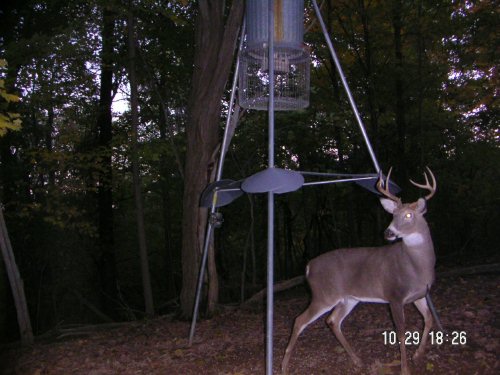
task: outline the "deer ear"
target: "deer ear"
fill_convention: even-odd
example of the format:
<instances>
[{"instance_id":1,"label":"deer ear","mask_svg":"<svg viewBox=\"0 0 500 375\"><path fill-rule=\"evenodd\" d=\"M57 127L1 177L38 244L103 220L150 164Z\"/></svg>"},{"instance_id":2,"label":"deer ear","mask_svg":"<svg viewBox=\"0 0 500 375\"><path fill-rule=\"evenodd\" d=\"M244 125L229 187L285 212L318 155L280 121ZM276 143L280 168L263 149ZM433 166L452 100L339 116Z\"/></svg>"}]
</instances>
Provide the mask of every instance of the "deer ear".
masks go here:
<instances>
[{"instance_id":1,"label":"deer ear","mask_svg":"<svg viewBox=\"0 0 500 375\"><path fill-rule=\"evenodd\" d=\"M397 208L398 204L392 200L384 198L380 198L380 201L385 210L390 213L393 214L394 210Z\"/></svg>"},{"instance_id":2,"label":"deer ear","mask_svg":"<svg viewBox=\"0 0 500 375\"><path fill-rule=\"evenodd\" d=\"M427 204L425 199L423 198L419 198L416 203L417 203L417 205L416 210L422 214L425 214L427 210Z\"/></svg>"}]
</instances>

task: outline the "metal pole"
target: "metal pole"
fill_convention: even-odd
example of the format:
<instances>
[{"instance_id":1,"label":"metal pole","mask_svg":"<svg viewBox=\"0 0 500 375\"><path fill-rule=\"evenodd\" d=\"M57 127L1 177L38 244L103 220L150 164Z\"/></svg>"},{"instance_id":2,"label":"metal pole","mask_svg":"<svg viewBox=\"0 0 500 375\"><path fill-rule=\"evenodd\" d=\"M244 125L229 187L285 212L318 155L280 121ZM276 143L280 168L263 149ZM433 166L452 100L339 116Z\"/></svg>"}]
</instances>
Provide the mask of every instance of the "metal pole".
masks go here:
<instances>
[{"instance_id":1,"label":"metal pole","mask_svg":"<svg viewBox=\"0 0 500 375\"><path fill-rule=\"evenodd\" d=\"M217 196L217 190L214 193L208 221L201 261L198 277L193 313L189 335L188 346L192 345L199 310L199 306L204 276L208 254L208 250L213 232L213 226L210 218L215 214L216 210ZM235 94L237 90L237 84L240 60L240 53L243 47L243 44L245 32L245 21L244 19L240 35L240 41L232 86L227 118L223 141L221 149L216 177L216 181L220 180L222 176L223 164L224 163L226 146L228 141L229 127L232 117L232 113L235 100Z\"/></svg>"},{"instance_id":2,"label":"metal pole","mask_svg":"<svg viewBox=\"0 0 500 375\"><path fill-rule=\"evenodd\" d=\"M266 325L266 375L272 375L273 363L273 311L274 297L273 292L274 270L274 192L268 192L268 225L267 254L267 302ZM269 0L268 4L269 8L268 23L268 43L269 85L268 122L268 168L274 168L274 87L274 0Z\"/></svg>"},{"instance_id":3,"label":"metal pole","mask_svg":"<svg viewBox=\"0 0 500 375\"><path fill-rule=\"evenodd\" d=\"M237 58L232 85L229 105L224 134L223 141L221 148L221 152L219 160L218 168L216 176L216 181L218 181L222 178L223 165L227 148L229 130L236 96L237 88L238 77L240 66L240 57L244 42L244 38L246 30L246 21L244 18L243 22L240 35L240 40L237 54Z\"/></svg>"},{"instance_id":4,"label":"metal pole","mask_svg":"<svg viewBox=\"0 0 500 375\"><path fill-rule=\"evenodd\" d=\"M339 61L330 38L324 22L319 8L317 4L316 0L312 0L313 5L315 9L315 12L319 21L328 46L341 80L357 122L364 139L374 166L377 173L379 173L380 169L379 165L369 139L353 98L346 79Z\"/></svg>"},{"instance_id":5,"label":"metal pole","mask_svg":"<svg viewBox=\"0 0 500 375\"><path fill-rule=\"evenodd\" d=\"M208 254L208 249L211 239L213 228L209 217L209 222L206 233L201 263L198 276L197 288L196 292L195 301L192 320L190 328L188 346L192 345L196 324L198 314L200 298L203 282L206 265ZM215 211L215 204L213 204L211 208L210 215L212 215ZM214 201L216 201L217 192L214 192Z\"/></svg>"}]
</instances>

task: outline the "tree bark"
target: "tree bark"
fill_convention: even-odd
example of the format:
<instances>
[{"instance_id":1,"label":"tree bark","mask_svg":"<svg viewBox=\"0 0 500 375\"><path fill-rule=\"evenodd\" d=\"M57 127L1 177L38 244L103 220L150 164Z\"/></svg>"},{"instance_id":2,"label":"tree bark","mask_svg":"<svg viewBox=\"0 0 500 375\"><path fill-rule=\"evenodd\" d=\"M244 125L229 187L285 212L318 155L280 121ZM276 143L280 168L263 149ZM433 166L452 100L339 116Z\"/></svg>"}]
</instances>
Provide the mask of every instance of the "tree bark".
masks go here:
<instances>
[{"instance_id":1,"label":"tree bark","mask_svg":"<svg viewBox=\"0 0 500 375\"><path fill-rule=\"evenodd\" d=\"M3 209L0 204L0 247L7 272L15 305L21 341L24 344L32 344L34 340L29 313L25 295L23 282L16 264L14 255L8 234L3 214Z\"/></svg>"},{"instance_id":2,"label":"tree bark","mask_svg":"<svg viewBox=\"0 0 500 375\"><path fill-rule=\"evenodd\" d=\"M169 186L168 179L171 173L170 168L171 161L169 157L169 152L162 148L159 158L160 166L160 184L162 203L162 210L164 241L166 286L166 298L170 300L178 297L178 295L174 273L175 267L173 258L177 259L174 253L171 234L171 214L170 216L171 203L170 196L172 188ZM158 83L153 77L152 69L144 58L141 58L141 62L149 77L149 86L153 88L158 100L159 113L158 118L159 120L158 125L161 143L169 143L174 156L179 176L184 180L184 169L179 150L174 141L175 134L172 128L172 124L168 123L169 117L167 102L160 88L166 85L163 83ZM139 57L143 57L139 50Z\"/></svg>"},{"instance_id":3,"label":"tree bark","mask_svg":"<svg viewBox=\"0 0 500 375\"><path fill-rule=\"evenodd\" d=\"M101 304L105 312L112 317L116 316L115 303L118 294L117 289L115 254L114 246L112 176L111 156L112 126L112 109L113 67L114 63L113 54L113 47L115 14L105 6L103 13L102 45L101 58L100 93L97 122L96 120L98 153L98 189L97 193L98 201L98 217L99 251L98 265L102 292Z\"/></svg>"},{"instance_id":4,"label":"tree bark","mask_svg":"<svg viewBox=\"0 0 500 375\"><path fill-rule=\"evenodd\" d=\"M423 110L424 96L424 75L423 70L425 54L425 42L422 27L423 17L423 7L422 0L417 1L417 94L417 114L416 118L417 128L416 136L417 142L412 142L414 149L415 150L410 152L411 155L418 155L418 165L425 165L424 155L425 155L424 149L426 148L426 143L422 141L422 134L424 134Z\"/></svg>"},{"instance_id":5,"label":"tree bark","mask_svg":"<svg viewBox=\"0 0 500 375\"><path fill-rule=\"evenodd\" d=\"M378 112L376 106L376 101L375 86L373 74L372 42L371 37L368 11L367 11L364 0L359 0L360 11L363 27L364 54L365 56L365 73L367 85L367 99L370 118L370 128L372 133L371 136L373 143L374 152L378 154L379 146L379 141L378 130L379 126L378 121Z\"/></svg>"},{"instance_id":6,"label":"tree bark","mask_svg":"<svg viewBox=\"0 0 500 375\"><path fill-rule=\"evenodd\" d=\"M167 179L170 173L168 164L170 160L164 150L162 150L160 156L160 168L161 174L160 185L162 201L163 234L164 232L165 270L167 295L167 299L171 299L178 296L174 275L174 249L172 245L171 234L171 220L170 209L171 205L170 192L171 188L168 183ZM167 121L166 112L161 104L160 106L159 115L159 124L160 138L163 142L167 142Z\"/></svg>"},{"instance_id":7,"label":"tree bark","mask_svg":"<svg viewBox=\"0 0 500 375\"><path fill-rule=\"evenodd\" d=\"M218 144L221 106L221 101L232 63L243 12L243 1L233 1L227 19L224 14L224 0L199 0L199 11L196 22L196 45L191 90L188 105L188 121L186 129L187 143L185 170L183 206L183 221L182 260L183 281L180 299L182 316L187 317L192 315L199 267L200 255L205 229L207 210L199 207L199 199L203 190L210 180L215 163L213 156Z\"/></svg>"},{"instance_id":8,"label":"tree bark","mask_svg":"<svg viewBox=\"0 0 500 375\"><path fill-rule=\"evenodd\" d=\"M397 154L398 155L397 159L400 166L399 170L402 171L408 169L402 166L406 166L405 151L405 142L406 135L405 112L404 93L403 76L403 62L402 39L402 4L401 0L394 0L393 5L393 21L395 64L394 76L395 82L395 119L398 133Z\"/></svg>"},{"instance_id":9,"label":"tree bark","mask_svg":"<svg viewBox=\"0 0 500 375\"><path fill-rule=\"evenodd\" d=\"M138 145L138 87L136 71L136 46L135 23L134 17L131 11L129 11L128 18L128 41L129 63L129 78L131 94L130 100L131 116L131 128L132 126L131 143L133 186L136 212L137 230L139 246L140 264L146 316L150 317L154 316L154 307L149 266L144 219L143 199L141 189L141 181L139 168Z\"/></svg>"}]
</instances>

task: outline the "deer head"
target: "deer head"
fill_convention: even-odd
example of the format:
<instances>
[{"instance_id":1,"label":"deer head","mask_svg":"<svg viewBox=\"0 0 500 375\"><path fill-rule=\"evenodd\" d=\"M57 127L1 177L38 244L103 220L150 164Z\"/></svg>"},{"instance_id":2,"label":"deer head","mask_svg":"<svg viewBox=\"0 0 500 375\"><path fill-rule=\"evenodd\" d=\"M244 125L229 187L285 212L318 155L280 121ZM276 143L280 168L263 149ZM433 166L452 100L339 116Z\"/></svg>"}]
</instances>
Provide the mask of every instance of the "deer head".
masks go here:
<instances>
[{"instance_id":1,"label":"deer head","mask_svg":"<svg viewBox=\"0 0 500 375\"><path fill-rule=\"evenodd\" d=\"M426 184L419 184L411 180L410 181L413 185L430 191L424 198L420 198L415 202L406 204L402 203L400 198L392 194L389 190L389 185L392 168L390 169L384 184L381 173L377 184L377 188L382 195L387 198L380 198L381 203L385 210L393 215L393 220L385 231L384 235L386 239L391 241L402 238L405 243L413 244L418 243L421 238L418 228L422 226L427 227L427 223L423 217L427 210L427 201L434 196L437 186L435 177L431 170L427 167L430 177L431 175L432 185L429 183L428 174L424 172Z\"/></svg>"}]
</instances>

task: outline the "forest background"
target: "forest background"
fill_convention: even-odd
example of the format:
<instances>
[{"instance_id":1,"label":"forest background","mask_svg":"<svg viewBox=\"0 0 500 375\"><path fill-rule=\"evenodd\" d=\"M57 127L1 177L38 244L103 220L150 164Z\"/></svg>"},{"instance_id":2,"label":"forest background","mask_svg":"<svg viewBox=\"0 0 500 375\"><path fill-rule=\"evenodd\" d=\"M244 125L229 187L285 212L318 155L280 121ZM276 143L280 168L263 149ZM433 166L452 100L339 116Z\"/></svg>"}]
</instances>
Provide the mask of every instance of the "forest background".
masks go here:
<instances>
[{"instance_id":1,"label":"forest background","mask_svg":"<svg viewBox=\"0 0 500 375\"><path fill-rule=\"evenodd\" d=\"M9 64L1 67L1 80L7 91L20 97L19 102L2 101L2 115L18 113L23 124L19 131L8 130L0 140L0 200L25 291L35 335L66 325L131 320L174 312L189 318L199 261L199 242L203 234L205 210L196 209L200 191L212 177L230 92L226 84L234 62L234 49L243 8L240 1L70 1L3 1L0 16L0 58ZM500 225L500 145L498 93L498 8L494 1L359 0L321 2L323 14L383 170L394 165L393 177L403 189L403 200L415 199L418 193L408 182L408 178L418 179L427 164L438 179L438 192L430 204L428 218L434 237L439 267L498 263L498 229ZM276 164L280 167L308 171L357 173L372 172L371 163L326 48L325 42L306 0L306 41L313 53L310 108L276 115ZM302 274L307 259L337 247L381 244L387 218L374 195L352 184L304 188L296 192L276 197L276 281ZM210 270L203 311L214 314L219 304L235 304L250 297L265 285L266 249L266 196L245 196L223 209L224 223L217 231L209 262ZM264 112L243 111L224 167L224 178L241 179L265 168L267 161L267 118ZM0 341L18 340L15 309L4 263L0 263Z\"/></svg>"}]
</instances>

